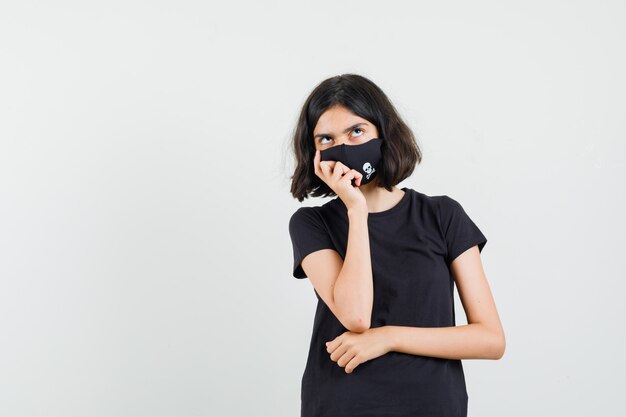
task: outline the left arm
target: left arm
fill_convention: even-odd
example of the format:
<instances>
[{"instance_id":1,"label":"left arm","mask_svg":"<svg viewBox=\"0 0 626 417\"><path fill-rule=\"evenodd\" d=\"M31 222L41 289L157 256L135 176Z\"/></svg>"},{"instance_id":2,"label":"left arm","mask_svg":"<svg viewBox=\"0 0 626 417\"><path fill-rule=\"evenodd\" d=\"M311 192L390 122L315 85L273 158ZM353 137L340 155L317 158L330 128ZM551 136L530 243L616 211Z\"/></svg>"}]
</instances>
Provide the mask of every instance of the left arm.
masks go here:
<instances>
[{"instance_id":1,"label":"left arm","mask_svg":"<svg viewBox=\"0 0 626 417\"><path fill-rule=\"evenodd\" d=\"M451 268L466 315L468 324L460 326L436 327L384 326L390 351L394 351L417 355L454 359L501 359L504 353L506 342L501 322L483 268L478 247L474 246L455 258L451 264Z\"/></svg>"}]
</instances>

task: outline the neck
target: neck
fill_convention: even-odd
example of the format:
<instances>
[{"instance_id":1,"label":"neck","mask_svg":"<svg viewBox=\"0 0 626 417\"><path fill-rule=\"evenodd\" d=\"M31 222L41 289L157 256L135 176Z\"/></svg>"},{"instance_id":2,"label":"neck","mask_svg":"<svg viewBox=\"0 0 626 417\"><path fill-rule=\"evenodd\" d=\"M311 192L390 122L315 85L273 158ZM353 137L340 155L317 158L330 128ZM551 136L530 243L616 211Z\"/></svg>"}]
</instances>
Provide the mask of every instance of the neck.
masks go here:
<instances>
[{"instance_id":1,"label":"neck","mask_svg":"<svg viewBox=\"0 0 626 417\"><path fill-rule=\"evenodd\" d=\"M371 182L360 187L359 188L363 194L366 200L369 212L376 212L383 211L394 206L401 199L405 192L394 185L391 192L387 191L384 187L377 187L377 179Z\"/></svg>"}]
</instances>

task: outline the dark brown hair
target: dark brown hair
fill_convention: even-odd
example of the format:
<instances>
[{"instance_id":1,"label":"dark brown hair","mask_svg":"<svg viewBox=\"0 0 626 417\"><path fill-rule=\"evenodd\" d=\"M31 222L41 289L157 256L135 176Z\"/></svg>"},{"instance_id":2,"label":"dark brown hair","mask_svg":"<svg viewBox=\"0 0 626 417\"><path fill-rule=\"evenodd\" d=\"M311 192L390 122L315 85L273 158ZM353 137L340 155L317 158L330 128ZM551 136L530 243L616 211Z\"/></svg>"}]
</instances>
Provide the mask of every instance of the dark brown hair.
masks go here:
<instances>
[{"instance_id":1,"label":"dark brown hair","mask_svg":"<svg viewBox=\"0 0 626 417\"><path fill-rule=\"evenodd\" d=\"M377 187L383 187L391 192L393 187L411 175L416 165L421 162L422 153L411 130L400 117L396 109L382 90L370 80L357 74L342 74L327 79L318 84L310 94L303 105L293 136L292 147L297 165L292 176L291 194L301 202L310 196L315 197L335 196L335 192L314 173L315 144L313 138L313 131L320 117L326 110L335 105L341 105L375 125L378 131L378 137L383 139L381 150L383 155L376 183Z\"/></svg>"}]
</instances>

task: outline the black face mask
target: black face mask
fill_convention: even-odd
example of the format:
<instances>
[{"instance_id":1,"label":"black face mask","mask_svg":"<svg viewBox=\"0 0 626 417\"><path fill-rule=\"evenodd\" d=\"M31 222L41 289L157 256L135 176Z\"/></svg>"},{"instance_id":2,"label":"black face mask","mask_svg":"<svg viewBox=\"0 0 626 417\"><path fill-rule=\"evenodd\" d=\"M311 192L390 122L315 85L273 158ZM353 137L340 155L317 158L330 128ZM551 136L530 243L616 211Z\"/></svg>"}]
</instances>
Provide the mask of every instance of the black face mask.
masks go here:
<instances>
[{"instance_id":1,"label":"black face mask","mask_svg":"<svg viewBox=\"0 0 626 417\"><path fill-rule=\"evenodd\" d=\"M360 185L366 184L373 180L377 175L382 157L381 147L382 143L382 139L378 138L374 138L365 143L357 145L349 145L343 144L331 147L320 151L320 161L330 160L339 161L351 169L358 171L363 175ZM351 185L355 185L354 178Z\"/></svg>"}]
</instances>

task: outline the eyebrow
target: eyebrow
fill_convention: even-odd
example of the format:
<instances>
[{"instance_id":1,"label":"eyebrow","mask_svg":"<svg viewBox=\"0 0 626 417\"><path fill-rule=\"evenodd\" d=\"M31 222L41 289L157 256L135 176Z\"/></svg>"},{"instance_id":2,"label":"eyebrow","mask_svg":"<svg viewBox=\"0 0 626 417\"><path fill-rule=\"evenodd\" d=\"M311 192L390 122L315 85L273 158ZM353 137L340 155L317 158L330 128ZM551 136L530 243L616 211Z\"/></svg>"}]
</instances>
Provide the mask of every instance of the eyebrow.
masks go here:
<instances>
[{"instance_id":1,"label":"eyebrow","mask_svg":"<svg viewBox=\"0 0 626 417\"><path fill-rule=\"evenodd\" d=\"M347 133L361 125L365 125L368 124L364 122L360 122L349 127L344 130L343 133ZM326 136L330 137L333 135L329 133L319 133L314 136L314 138L322 137L326 137Z\"/></svg>"}]
</instances>

